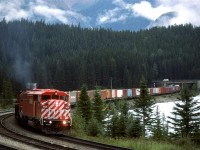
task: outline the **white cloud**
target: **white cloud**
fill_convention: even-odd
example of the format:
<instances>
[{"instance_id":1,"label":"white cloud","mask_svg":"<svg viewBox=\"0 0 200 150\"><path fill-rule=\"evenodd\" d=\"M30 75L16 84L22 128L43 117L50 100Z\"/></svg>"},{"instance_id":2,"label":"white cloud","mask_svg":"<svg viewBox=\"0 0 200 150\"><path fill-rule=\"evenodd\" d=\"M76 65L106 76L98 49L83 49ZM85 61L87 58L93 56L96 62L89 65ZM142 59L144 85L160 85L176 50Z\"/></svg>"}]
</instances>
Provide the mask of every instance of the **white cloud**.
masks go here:
<instances>
[{"instance_id":1,"label":"white cloud","mask_svg":"<svg viewBox=\"0 0 200 150\"><path fill-rule=\"evenodd\" d=\"M4 1L0 3L0 9L1 15L0 15L1 17L5 17L5 19L9 21L17 19L26 18L29 16L29 12L26 11L21 9L21 2L23 2L19 0L18 2L14 1L15 2L8 1Z\"/></svg>"},{"instance_id":2,"label":"white cloud","mask_svg":"<svg viewBox=\"0 0 200 150\"><path fill-rule=\"evenodd\" d=\"M156 24L157 25L164 26L178 24L192 23L193 25L200 26L200 0L194 0L190 1L186 0L154 0L153 4L146 0L142 0L136 3L136 2L127 3L125 0L110 0L114 4L114 8L109 9L99 13L98 17L96 18L98 26L99 25L107 23L111 23L120 21L124 21L129 18L134 16L135 17L143 17L148 19L153 22L157 19L162 15L169 12L175 12L176 15L169 17L163 17L161 21ZM25 0L0 0L0 19L4 18L8 21L15 20L23 18L28 19L33 19L35 14L45 18L46 21L58 20L63 23L70 24L72 23L75 24L82 21L86 23L89 21L90 17L86 17L76 11L72 10L73 6L77 4L89 5L101 0L47 0L33 0L29 1Z\"/></svg>"},{"instance_id":3,"label":"white cloud","mask_svg":"<svg viewBox=\"0 0 200 150\"><path fill-rule=\"evenodd\" d=\"M168 25L192 23L194 25L199 26L200 24L200 0L194 0L190 1L186 0L154 0L154 4L150 3L150 1L146 0L141 0L141 1L137 3L131 2L133 3L127 3L123 0L114 0L112 1L116 6L117 7L111 10L108 10L99 15L98 20L98 24L109 23L119 21L120 16L124 16L122 20L124 20L132 16L139 17L143 17L153 22L154 21L164 14L171 12L174 12L175 16L166 17L162 17L161 21L155 23L155 25L162 26L168 26Z\"/></svg>"},{"instance_id":4,"label":"white cloud","mask_svg":"<svg viewBox=\"0 0 200 150\"><path fill-rule=\"evenodd\" d=\"M8 21L17 20L22 18L29 19L33 19L35 15L37 15L45 18L45 21L50 22L48 21L58 20L63 23L68 24L76 24L80 22L80 21L84 21L87 22L88 17L85 17L79 13L75 11L71 10L69 6L71 6L78 2L78 0L73 1L73 0L68 1L68 0L61 1L59 0L51 0L47 1L43 0L34 0L30 1L22 0L14 1L16 0L4 0L0 1L0 19L4 18ZM91 3L95 1L96 0L83 0L82 3ZM62 6L66 9L62 9L57 6Z\"/></svg>"},{"instance_id":5,"label":"white cloud","mask_svg":"<svg viewBox=\"0 0 200 150\"><path fill-rule=\"evenodd\" d=\"M136 17L137 16L141 16L151 20L156 20L158 17L167 12L172 11L170 7L168 7L161 5L157 7L153 8L155 7L152 7L151 3L150 3L147 1L141 1L141 3L137 3L133 5L132 6L132 10Z\"/></svg>"},{"instance_id":6,"label":"white cloud","mask_svg":"<svg viewBox=\"0 0 200 150\"><path fill-rule=\"evenodd\" d=\"M169 12L176 12L176 15L168 20L162 21L160 25L163 26L167 25L182 24L191 23L198 26L200 25L200 1L198 0L193 0L192 2L187 0L155 0L156 5L157 6L153 7L150 2L146 1L142 1L139 3L132 4L132 9L135 16L139 16L144 17L153 21L163 14Z\"/></svg>"},{"instance_id":7,"label":"white cloud","mask_svg":"<svg viewBox=\"0 0 200 150\"><path fill-rule=\"evenodd\" d=\"M97 20L97 24L99 25L107 23L112 23L120 21L124 21L129 17L131 16L130 9L131 5L126 3L122 0L113 0L112 3L117 6L116 7L110 10L106 10L98 15Z\"/></svg>"},{"instance_id":8,"label":"white cloud","mask_svg":"<svg viewBox=\"0 0 200 150\"><path fill-rule=\"evenodd\" d=\"M131 4L126 3L122 0L113 0L113 4L114 4L124 9L130 10L129 9L131 8Z\"/></svg>"},{"instance_id":9,"label":"white cloud","mask_svg":"<svg viewBox=\"0 0 200 150\"><path fill-rule=\"evenodd\" d=\"M128 16L127 14L119 14L121 13L121 9L119 8L114 8L114 9L106 11L104 14L100 14L97 19L97 24L111 23L115 22L122 21L126 20Z\"/></svg>"},{"instance_id":10,"label":"white cloud","mask_svg":"<svg viewBox=\"0 0 200 150\"><path fill-rule=\"evenodd\" d=\"M65 17L66 12L62 10L54 8L50 8L46 6L35 6L33 9L34 14L45 16L47 20L51 20L55 18L59 20L64 23L69 23L67 19Z\"/></svg>"}]
</instances>

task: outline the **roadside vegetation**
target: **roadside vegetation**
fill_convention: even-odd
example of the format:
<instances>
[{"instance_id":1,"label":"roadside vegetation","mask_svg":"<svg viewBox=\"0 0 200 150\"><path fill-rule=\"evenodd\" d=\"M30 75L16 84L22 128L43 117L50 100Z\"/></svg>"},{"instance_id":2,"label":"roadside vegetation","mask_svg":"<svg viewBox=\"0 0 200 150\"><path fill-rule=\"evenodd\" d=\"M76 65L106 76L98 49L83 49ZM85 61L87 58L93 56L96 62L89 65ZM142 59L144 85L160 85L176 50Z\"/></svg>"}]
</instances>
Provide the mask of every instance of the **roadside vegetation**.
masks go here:
<instances>
[{"instance_id":1,"label":"roadside vegetation","mask_svg":"<svg viewBox=\"0 0 200 150\"><path fill-rule=\"evenodd\" d=\"M128 105L128 103L123 99L115 103L104 104L102 100L101 101L100 94L97 89L93 100L90 100L86 93L87 87L85 84L82 88L78 103L74 113L73 114L73 126L71 132L71 136L114 145L124 147L140 150L190 150L194 149L196 150L199 148L200 136L200 106L192 99L193 94L186 86L181 90L179 99L182 103L176 103L172 117L166 118L159 113L158 107L154 113L153 111L155 100L148 93L147 85L146 81L144 77L140 81L140 96L132 105ZM134 110L134 112L130 111L128 110Z\"/></svg>"}]
</instances>

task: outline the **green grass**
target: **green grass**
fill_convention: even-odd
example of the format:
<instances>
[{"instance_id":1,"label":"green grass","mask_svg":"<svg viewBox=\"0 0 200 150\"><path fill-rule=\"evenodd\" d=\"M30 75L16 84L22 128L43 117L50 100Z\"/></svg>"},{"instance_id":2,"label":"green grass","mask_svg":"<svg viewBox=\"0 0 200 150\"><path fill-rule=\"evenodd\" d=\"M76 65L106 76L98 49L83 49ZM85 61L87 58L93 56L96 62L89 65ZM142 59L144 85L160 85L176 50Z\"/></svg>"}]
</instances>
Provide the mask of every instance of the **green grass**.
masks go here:
<instances>
[{"instance_id":1,"label":"green grass","mask_svg":"<svg viewBox=\"0 0 200 150\"><path fill-rule=\"evenodd\" d=\"M196 147L191 143L189 142L186 144L174 144L167 142L161 141L157 141L150 139L142 138L138 139L122 138L115 139L110 137L100 137L102 136L97 137L93 137L82 134L72 133L72 136L75 137L92 141L108 144L123 147L130 148L136 150L200 150L200 148Z\"/></svg>"}]
</instances>

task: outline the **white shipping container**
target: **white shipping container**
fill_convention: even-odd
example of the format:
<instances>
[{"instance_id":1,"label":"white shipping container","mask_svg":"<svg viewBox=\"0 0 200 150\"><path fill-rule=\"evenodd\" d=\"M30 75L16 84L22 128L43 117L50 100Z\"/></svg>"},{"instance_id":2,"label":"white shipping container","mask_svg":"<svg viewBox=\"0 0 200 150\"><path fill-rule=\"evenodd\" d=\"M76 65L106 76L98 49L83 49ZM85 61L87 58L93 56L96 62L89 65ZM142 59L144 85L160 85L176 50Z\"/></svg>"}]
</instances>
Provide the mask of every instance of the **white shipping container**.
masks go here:
<instances>
[{"instance_id":1,"label":"white shipping container","mask_svg":"<svg viewBox=\"0 0 200 150\"><path fill-rule=\"evenodd\" d=\"M117 97L119 98L123 96L123 90L117 90Z\"/></svg>"},{"instance_id":2,"label":"white shipping container","mask_svg":"<svg viewBox=\"0 0 200 150\"><path fill-rule=\"evenodd\" d=\"M153 94L157 94L159 90L157 89L159 88L153 88Z\"/></svg>"},{"instance_id":3,"label":"white shipping container","mask_svg":"<svg viewBox=\"0 0 200 150\"><path fill-rule=\"evenodd\" d=\"M136 96L139 96L140 94L140 89L138 87L136 90Z\"/></svg>"},{"instance_id":4,"label":"white shipping container","mask_svg":"<svg viewBox=\"0 0 200 150\"><path fill-rule=\"evenodd\" d=\"M115 90L112 90L112 98L115 98L116 97Z\"/></svg>"},{"instance_id":5,"label":"white shipping container","mask_svg":"<svg viewBox=\"0 0 200 150\"><path fill-rule=\"evenodd\" d=\"M76 91L71 91L70 90L69 95L70 104L72 104L76 103Z\"/></svg>"}]
</instances>

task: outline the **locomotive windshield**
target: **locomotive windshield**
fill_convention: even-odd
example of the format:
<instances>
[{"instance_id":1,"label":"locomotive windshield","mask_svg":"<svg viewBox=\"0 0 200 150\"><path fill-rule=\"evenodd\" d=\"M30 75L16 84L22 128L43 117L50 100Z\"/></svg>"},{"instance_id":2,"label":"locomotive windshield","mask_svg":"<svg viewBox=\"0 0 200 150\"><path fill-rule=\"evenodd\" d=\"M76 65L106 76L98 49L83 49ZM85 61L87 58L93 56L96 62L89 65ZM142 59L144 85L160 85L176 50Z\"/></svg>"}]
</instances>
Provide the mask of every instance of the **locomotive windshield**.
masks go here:
<instances>
[{"instance_id":1,"label":"locomotive windshield","mask_svg":"<svg viewBox=\"0 0 200 150\"><path fill-rule=\"evenodd\" d=\"M51 96L49 95L42 95L42 100L47 100L51 98Z\"/></svg>"},{"instance_id":2,"label":"locomotive windshield","mask_svg":"<svg viewBox=\"0 0 200 150\"><path fill-rule=\"evenodd\" d=\"M66 96L61 95L60 98L62 100L67 101L68 99L68 97Z\"/></svg>"},{"instance_id":3,"label":"locomotive windshield","mask_svg":"<svg viewBox=\"0 0 200 150\"><path fill-rule=\"evenodd\" d=\"M52 95L52 99L59 99L59 96L54 94Z\"/></svg>"},{"instance_id":4,"label":"locomotive windshield","mask_svg":"<svg viewBox=\"0 0 200 150\"><path fill-rule=\"evenodd\" d=\"M61 100L68 101L68 96L64 95L54 94L51 95L51 94L47 95L42 95L41 98L43 100L47 100L54 99L59 100L60 99Z\"/></svg>"}]
</instances>

